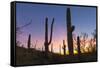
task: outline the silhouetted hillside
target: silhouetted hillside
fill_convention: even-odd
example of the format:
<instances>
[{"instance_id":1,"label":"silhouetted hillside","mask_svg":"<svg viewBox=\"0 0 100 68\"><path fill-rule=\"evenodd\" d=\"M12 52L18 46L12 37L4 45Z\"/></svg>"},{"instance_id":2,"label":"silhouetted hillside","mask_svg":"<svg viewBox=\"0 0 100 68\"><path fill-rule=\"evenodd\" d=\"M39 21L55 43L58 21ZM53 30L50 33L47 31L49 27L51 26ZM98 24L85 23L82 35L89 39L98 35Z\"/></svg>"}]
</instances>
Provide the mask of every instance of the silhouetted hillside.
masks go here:
<instances>
[{"instance_id":1,"label":"silhouetted hillside","mask_svg":"<svg viewBox=\"0 0 100 68\"><path fill-rule=\"evenodd\" d=\"M49 56L50 57L46 58L44 52L39 51L34 49L29 49L31 50L28 49L16 46L16 64L19 65L34 65L49 64L55 64L64 63L77 62L84 61L82 62L87 61L87 62L90 61L96 61L96 57L95 53L93 54L81 54L80 57L77 55L71 56L65 55L67 56L62 55L49 52Z\"/></svg>"}]
</instances>

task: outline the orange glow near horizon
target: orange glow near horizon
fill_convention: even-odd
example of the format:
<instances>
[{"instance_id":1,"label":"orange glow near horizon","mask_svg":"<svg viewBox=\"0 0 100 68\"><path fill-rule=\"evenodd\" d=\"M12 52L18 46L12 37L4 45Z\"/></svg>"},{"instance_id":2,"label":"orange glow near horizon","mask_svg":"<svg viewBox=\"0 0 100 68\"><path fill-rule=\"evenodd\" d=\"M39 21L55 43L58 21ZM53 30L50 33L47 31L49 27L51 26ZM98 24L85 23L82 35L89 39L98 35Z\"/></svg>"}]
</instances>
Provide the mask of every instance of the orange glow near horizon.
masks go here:
<instances>
[{"instance_id":1,"label":"orange glow near horizon","mask_svg":"<svg viewBox=\"0 0 100 68\"><path fill-rule=\"evenodd\" d=\"M53 42L53 52L56 53L60 53L60 44L61 46L61 53L63 56L63 49L62 48L63 44L63 40L65 40L66 48L66 54L69 54L68 49L68 48L67 44L68 46L67 42L67 38L64 34L64 36L53 38L53 39L50 45L49 46L49 51L51 51L51 45ZM37 39L32 37L31 40L31 48L34 48L35 44L36 45L36 49L41 51L43 46L43 50L44 48L44 39L43 38L39 38L39 41L38 39L36 44L36 42L37 41L33 39ZM27 48L27 36L22 36L24 37L19 40L24 40L20 42L22 43L24 43L19 46L24 45L25 48ZM89 49L89 38L87 42L87 43L83 49L81 45L81 52L84 53L85 50L85 52L89 51L86 49ZM74 44L73 48L74 47L73 51L74 49L74 54L77 54L78 53L76 49L77 49L77 44L76 43L72 43ZM84 51L82 50L84 49ZM90 50L91 50L91 49L90 48Z\"/></svg>"}]
</instances>

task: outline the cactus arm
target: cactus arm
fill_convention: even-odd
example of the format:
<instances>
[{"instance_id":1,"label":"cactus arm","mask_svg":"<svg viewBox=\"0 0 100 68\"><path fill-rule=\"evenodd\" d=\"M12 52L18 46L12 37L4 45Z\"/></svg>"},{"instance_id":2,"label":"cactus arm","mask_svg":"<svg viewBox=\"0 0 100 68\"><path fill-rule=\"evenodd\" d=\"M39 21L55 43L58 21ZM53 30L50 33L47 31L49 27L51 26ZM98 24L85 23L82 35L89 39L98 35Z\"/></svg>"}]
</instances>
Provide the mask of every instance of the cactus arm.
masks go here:
<instances>
[{"instance_id":1,"label":"cactus arm","mask_svg":"<svg viewBox=\"0 0 100 68\"><path fill-rule=\"evenodd\" d=\"M71 28L71 32L73 32L75 30L75 26L72 26Z\"/></svg>"},{"instance_id":2,"label":"cactus arm","mask_svg":"<svg viewBox=\"0 0 100 68\"><path fill-rule=\"evenodd\" d=\"M51 26L51 29L50 40L48 44L49 45L51 43L52 39L52 34L53 30L54 18L53 18Z\"/></svg>"},{"instance_id":3,"label":"cactus arm","mask_svg":"<svg viewBox=\"0 0 100 68\"><path fill-rule=\"evenodd\" d=\"M49 43L48 42L48 18L46 16L45 23L45 44Z\"/></svg>"}]
</instances>

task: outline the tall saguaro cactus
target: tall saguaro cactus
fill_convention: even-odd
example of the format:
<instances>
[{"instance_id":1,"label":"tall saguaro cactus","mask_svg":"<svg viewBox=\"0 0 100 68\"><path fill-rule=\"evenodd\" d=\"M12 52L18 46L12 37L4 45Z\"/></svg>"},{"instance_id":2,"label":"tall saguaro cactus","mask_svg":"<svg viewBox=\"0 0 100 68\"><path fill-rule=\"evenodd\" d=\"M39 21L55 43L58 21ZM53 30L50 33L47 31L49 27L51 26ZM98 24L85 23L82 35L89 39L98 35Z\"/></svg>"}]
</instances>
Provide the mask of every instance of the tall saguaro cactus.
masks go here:
<instances>
[{"instance_id":1,"label":"tall saguaro cactus","mask_svg":"<svg viewBox=\"0 0 100 68\"><path fill-rule=\"evenodd\" d=\"M29 34L28 38L28 42L27 43L28 49L30 49L31 41L31 34Z\"/></svg>"},{"instance_id":2,"label":"tall saguaro cactus","mask_svg":"<svg viewBox=\"0 0 100 68\"><path fill-rule=\"evenodd\" d=\"M50 36L50 40L48 42L48 18L46 16L45 23L45 40L44 44L45 48L45 54L47 55L49 51L49 46L51 43L52 39L53 27L54 22L54 18L53 18L51 26L51 31Z\"/></svg>"},{"instance_id":3,"label":"tall saguaro cactus","mask_svg":"<svg viewBox=\"0 0 100 68\"><path fill-rule=\"evenodd\" d=\"M65 40L63 40L63 48L62 46L63 50L64 55L66 55L66 49Z\"/></svg>"},{"instance_id":4,"label":"tall saguaro cactus","mask_svg":"<svg viewBox=\"0 0 100 68\"><path fill-rule=\"evenodd\" d=\"M67 25L67 37L68 43L69 55L73 55L73 41L72 32L74 31L75 27L76 26L72 26L71 21L71 15L70 8L67 8L66 23Z\"/></svg>"},{"instance_id":5,"label":"tall saguaro cactus","mask_svg":"<svg viewBox=\"0 0 100 68\"><path fill-rule=\"evenodd\" d=\"M78 35L77 39L77 43L78 49L78 55L82 54L81 53L80 48L80 39Z\"/></svg>"}]
</instances>

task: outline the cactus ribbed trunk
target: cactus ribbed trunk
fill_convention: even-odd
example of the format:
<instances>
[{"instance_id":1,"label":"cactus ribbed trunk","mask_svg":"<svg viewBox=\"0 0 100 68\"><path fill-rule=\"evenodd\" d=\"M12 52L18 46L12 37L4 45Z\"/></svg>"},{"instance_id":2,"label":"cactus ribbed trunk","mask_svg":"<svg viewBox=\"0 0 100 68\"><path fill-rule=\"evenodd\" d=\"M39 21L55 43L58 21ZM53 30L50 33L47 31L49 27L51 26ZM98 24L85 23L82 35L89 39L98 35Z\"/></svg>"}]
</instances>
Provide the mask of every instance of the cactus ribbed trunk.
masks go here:
<instances>
[{"instance_id":1,"label":"cactus ribbed trunk","mask_svg":"<svg viewBox=\"0 0 100 68\"><path fill-rule=\"evenodd\" d=\"M29 34L28 38L28 42L27 43L28 49L30 49L31 41L31 35Z\"/></svg>"},{"instance_id":2,"label":"cactus ribbed trunk","mask_svg":"<svg viewBox=\"0 0 100 68\"><path fill-rule=\"evenodd\" d=\"M51 43L52 39L53 27L54 22L54 18L53 18L51 26L51 31L50 36L50 40L48 42L48 18L46 16L45 23L45 40L44 44L45 48L45 53L47 57L49 50L49 46Z\"/></svg>"},{"instance_id":3,"label":"cactus ribbed trunk","mask_svg":"<svg viewBox=\"0 0 100 68\"><path fill-rule=\"evenodd\" d=\"M69 55L73 55L73 41L72 32L73 32L75 27L73 25L72 27L71 20L71 15L70 8L67 8L67 15L66 16L67 20L66 18L67 30L67 37L68 43Z\"/></svg>"},{"instance_id":4,"label":"cactus ribbed trunk","mask_svg":"<svg viewBox=\"0 0 100 68\"><path fill-rule=\"evenodd\" d=\"M63 48L62 46L63 50L64 55L66 55L66 49L65 40L63 40Z\"/></svg>"},{"instance_id":5,"label":"cactus ribbed trunk","mask_svg":"<svg viewBox=\"0 0 100 68\"><path fill-rule=\"evenodd\" d=\"M78 35L77 39L77 43L78 49L78 55L82 54L81 53L80 48L80 39Z\"/></svg>"}]
</instances>

